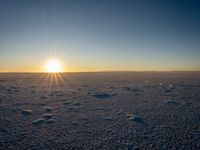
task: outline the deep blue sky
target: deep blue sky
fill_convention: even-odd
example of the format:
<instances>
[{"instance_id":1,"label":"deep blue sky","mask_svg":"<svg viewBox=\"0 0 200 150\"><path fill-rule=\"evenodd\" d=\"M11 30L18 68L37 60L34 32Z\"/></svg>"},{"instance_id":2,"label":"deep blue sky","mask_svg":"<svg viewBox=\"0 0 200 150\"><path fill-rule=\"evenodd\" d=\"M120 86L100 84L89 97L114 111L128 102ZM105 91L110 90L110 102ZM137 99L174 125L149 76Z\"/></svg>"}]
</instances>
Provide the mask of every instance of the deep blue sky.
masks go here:
<instances>
[{"instance_id":1,"label":"deep blue sky","mask_svg":"<svg viewBox=\"0 0 200 150\"><path fill-rule=\"evenodd\" d=\"M66 71L86 71L119 70L200 70L200 1L196 0L124 0L119 1L115 0L57 0L0 0L0 71L35 71L39 69L43 60L49 55L56 55L63 58L65 63Z\"/></svg>"}]
</instances>

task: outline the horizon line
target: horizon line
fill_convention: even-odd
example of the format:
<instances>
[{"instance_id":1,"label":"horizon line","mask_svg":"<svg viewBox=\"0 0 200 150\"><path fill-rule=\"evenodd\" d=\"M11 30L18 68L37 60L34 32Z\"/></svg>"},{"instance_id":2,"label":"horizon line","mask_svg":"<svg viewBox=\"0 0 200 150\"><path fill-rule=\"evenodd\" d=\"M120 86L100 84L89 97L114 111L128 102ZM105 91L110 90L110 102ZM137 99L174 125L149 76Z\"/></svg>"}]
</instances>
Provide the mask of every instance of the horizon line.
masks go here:
<instances>
[{"instance_id":1,"label":"horizon line","mask_svg":"<svg viewBox=\"0 0 200 150\"><path fill-rule=\"evenodd\" d=\"M124 73L122 72L127 73L139 73L148 72L152 72L157 73L155 72L162 73L168 73L172 72L171 73L175 72L179 73L177 72L189 72L187 73L191 72L191 73L193 72L200 73L200 70L176 70L166 71L168 70L164 71L163 70L161 71L150 71L146 70L148 71L67 71L54 73L54 74L58 74L61 73L59 74L72 73ZM0 70L0 74L13 73L18 73L25 74L23 73L30 74L28 73L33 74L42 74L44 73L51 74L50 72L34 71L3 71L1 72Z\"/></svg>"}]
</instances>

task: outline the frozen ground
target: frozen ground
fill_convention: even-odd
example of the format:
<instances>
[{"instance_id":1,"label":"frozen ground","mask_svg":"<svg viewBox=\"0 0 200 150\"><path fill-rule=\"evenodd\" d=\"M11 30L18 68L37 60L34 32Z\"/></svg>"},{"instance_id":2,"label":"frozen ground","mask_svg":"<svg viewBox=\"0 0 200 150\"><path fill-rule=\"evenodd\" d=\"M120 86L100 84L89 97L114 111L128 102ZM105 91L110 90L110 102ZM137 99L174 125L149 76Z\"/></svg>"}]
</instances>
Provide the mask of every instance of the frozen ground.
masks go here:
<instances>
[{"instance_id":1,"label":"frozen ground","mask_svg":"<svg viewBox=\"0 0 200 150\"><path fill-rule=\"evenodd\" d=\"M124 149L160 149L200 149L200 73L196 72L190 73L179 72L167 73L142 73L117 72L113 73L80 73L62 74L56 77L45 74L0 74L0 149L11 149L15 150L32 149L45 149L49 150L54 149L107 149L111 150Z\"/></svg>"}]
</instances>

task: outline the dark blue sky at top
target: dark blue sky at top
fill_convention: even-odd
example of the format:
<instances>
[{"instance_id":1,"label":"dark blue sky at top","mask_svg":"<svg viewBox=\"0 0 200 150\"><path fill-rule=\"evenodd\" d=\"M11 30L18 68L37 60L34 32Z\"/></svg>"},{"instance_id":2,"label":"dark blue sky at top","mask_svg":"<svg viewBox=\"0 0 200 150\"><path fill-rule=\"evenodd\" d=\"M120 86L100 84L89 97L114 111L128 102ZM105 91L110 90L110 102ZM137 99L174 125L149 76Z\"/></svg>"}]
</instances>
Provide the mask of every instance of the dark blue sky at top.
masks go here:
<instances>
[{"instance_id":1,"label":"dark blue sky at top","mask_svg":"<svg viewBox=\"0 0 200 150\"><path fill-rule=\"evenodd\" d=\"M16 62L22 65L22 61L28 54L37 58L43 53L49 53L54 49L60 51L72 64L77 65L82 64L88 66L91 64L98 66L108 65L113 66L130 66L129 68L142 64L145 66L150 65L156 71L156 63L167 67L190 70L200 67L200 1L196 0L129 0L123 0L119 1L115 0L62 0L10 0L0 0L0 57L4 65ZM13 57L12 61L8 60Z\"/></svg>"}]
</instances>

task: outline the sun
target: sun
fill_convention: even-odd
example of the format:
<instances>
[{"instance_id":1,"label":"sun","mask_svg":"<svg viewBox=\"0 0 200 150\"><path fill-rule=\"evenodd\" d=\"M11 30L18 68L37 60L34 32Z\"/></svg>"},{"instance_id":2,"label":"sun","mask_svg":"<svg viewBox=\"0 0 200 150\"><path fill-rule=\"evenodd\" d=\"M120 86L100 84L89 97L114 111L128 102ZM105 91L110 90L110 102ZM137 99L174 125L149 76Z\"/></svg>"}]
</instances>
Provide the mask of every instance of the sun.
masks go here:
<instances>
[{"instance_id":1,"label":"sun","mask_svg":"<svg viewBox=\"0 0 200 150\"><path fill-rule=\"evenodd\" d=\"M46 72L51 73L58 73L63 71L62 68L62 66L61 61L60 61L56 59L51 59L47 61L45 67Z\"/></svg>"}]
</instances>

